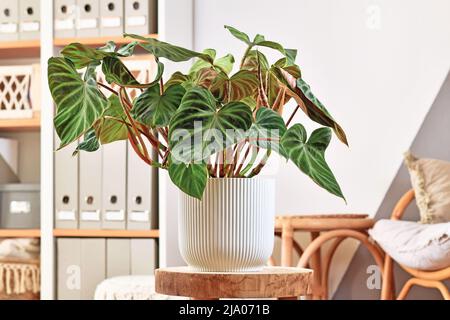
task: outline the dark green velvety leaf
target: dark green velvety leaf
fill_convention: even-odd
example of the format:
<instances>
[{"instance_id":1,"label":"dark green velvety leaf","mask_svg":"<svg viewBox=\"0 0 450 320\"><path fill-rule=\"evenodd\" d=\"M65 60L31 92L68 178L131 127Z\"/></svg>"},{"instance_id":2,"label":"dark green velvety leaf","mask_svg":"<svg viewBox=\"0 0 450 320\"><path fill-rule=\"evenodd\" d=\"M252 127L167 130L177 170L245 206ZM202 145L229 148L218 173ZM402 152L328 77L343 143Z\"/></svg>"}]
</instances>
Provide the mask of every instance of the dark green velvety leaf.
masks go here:
<instances>
[{"instance_id":1,"label":"dark green velvety leaf","mask_svg":"<svg viewBox=\"0 0 450 320\"><path fill-rule=\"evenodd\" d=\"M273 150L287 158L286 154L282 148L280 148L280 144L279 142L281 138L285 133L287 129L283 119L278 113L270 109L263 107L261 107L256 113L255 121L249 131L249 142L254 145L261 147L265 149L269 149ZM268 139L274 139L269 141Z\"/></svg>"},{"instance_id":2,"label":"dark green velvety leaf","mask_svg":"<svg viewBox=\"0 0 450 320\"><path fill-rule=\"evenodd\" d=\"M160 88L159 84L155 84L142 93L134 102L132 110L133 117L140 122L152 128L159 127L164 127L168 125L172 116L174 115L180 104L186 89L182 86L178 84L170 86L166 89L162 95L160 95Z\"/></svg>"},{"instance_id":3,"label":"dark green velvety leaf","mask_svg":"<svg viewBox=\"0 0 450 320\"><path fill-rule=\"evenodd\" d=\"M72 155L74 156L78 154L80 152L78 151L94 152L98 150L100 146L99 142L96 136L95 132L93 128L91 128L85 133L83 141L79 143Z\"/></svg>"},{"instance_id":4,"label":"dark green velvety leaf","mask_svg":"<svg viewBox=\"0 0 450 320\"><path fill-rule=\"evenodd\" d=\"M107 82L111 84L114 83L121 86L139 86L139 83L128 69L119 58L113 57L106 57L103 59L102 70L105 75L105 78Z\"/></svg>"},{"instance_id":5,"label":"dark green velvety leaf","mask_svg":"<svg viewBox=\"0 0 450 320\"><path fill-rule=\"evenodd\" d=\"M226 25L224 27L229 30L230 33L235 37L240 40L244 42L248 45L251 45L252 43L250 40L249 36L243 32L240 31L233 27Z\"/></svg>"},{"instance_id":6,"label":"dark green velvety leaf","mask_svg":"<svg viewBox=\"0 0 450 320\"><path fill-rule=\"evenodd\" d=\"M199 87L195 87L186 92L182 100L179 108L171 120L169 127L169 144L173 155L177 161L188 163L195 161L199 161L241 140L245 137L245 133L250 127L252 123L252 111L247 105L241 102L231 102L221 107L217 108L217 102L209 90ZM197 141L196 137L200 134L201 141Z\"/></svg>"},{"instance_id":7,"label":"dark green velvety leaf","mask_svg":"<svg viewBox=\"0 0 450 320\"><path fill-rule=\"evenodd\" d=\"M295 93L298 94L301 99L304 103L308 111L307 114L313 121L332 128L337 136L344 144L348 145L347 137L344 131L341 127L332 117L328 111L320 101L315 97L310 88L310 87L303 79L299 78L296 82L298 90L295 90Z\"/></svg>"},{"instance_id":8,"label":"dark green velvety leaf","mask_svg":"<svg viewBox=\"0 0 450 320\"><path fill-rule=\"evenodd\" d=\"M339 185L325 160L325 151L331 139L331 130L328 128L319 128L313 132L308 141L305 128L300 124L296 124L287 130L281 141L282 146L287 153L289 157L300 170L307 175L317 184L331 193L345 200Z\"/></svg>"},{"instance_id":9,"label":"dark green velvety leaf","mask_svg":"<svg viewBox=\"0 0 450 320\"><path fill-rule=\"evenodd\" d=\"M271 76L277 79L278 83L286 88L286 93L293 98L307 116L312 120L318 123L333 129L336 135L344 144L348 145L346 134L340 125L335 121L327 110L323 105L312 93L309 86L304 80L300 78L298 79L294 78L291 74L282 68L273 66L270 71Z\"/></svg>"},{"instance_id":10,"label":"dark green velvety leaf","mask_svg":"<svg viewBox=\"0 0 450 320\"><path fill-rule=\"evenodd\" d=\"M133 55L134 49L138 43L137 41L133 41L123 46L117 50L117 53L119 56L126 57Z\"/></svg>"},{"instance_id":11,"label":"dark green velvety leaf","mask_svg":"<svg viewBox=\"0 0 450 320\"><path fill-rule=\"evenodd\" d=\"M128 138L127 119L119 99L116 95L111 95L108 99L108 104L102 116L94 125L95 131L98 138L101 144L105 144L120 140L125 140Z\"/></svg>"},{"instance_id":12,"label":"dark green velvety leaf","mask_svg":"<svg viewBox=\"0 0 450 320\"><path fill-rule=\"evenodd\" d=\"M173 73L171 77L169 79L164 85L165 88L167 88L174 85L183 85L183 87L185 83L188 82L192 81L190 77L178 71L174 73Z\"/></svg>"},{"instance_id":13,"label":"dark green velvety leaf","mask_svg":"<svg viewBox=\"0 0 450 320\"><path fill-rule=\"evenodd\" d=\"M74 65L76 69L80 69L85 67L95 61L101 61L104 57L109 56L115 56L114 52L109 52L105 50L96 49L84 45L80 43L72 43L63 48L61 53L65 58L71 61Z\"/></svg>"},{"instance_id":14,"label":"dark green velvety leaf","mask_svg":"<svg viewBox=\"0 0 450 320\"><path fill-rule=\"evenodd\" d=\"M50 58L48 64L48 78L50 91L57 107L56 115L54 119L54 123L57 133L60 138L62 147L78 139L81 135L87 131L100 116L107 105L107 101L104 95L98 90L96 80L93 76L83 81L75 68L74 64L70 61L61 57L56 58Z\"/></svg>"},{"instance_id":15,"label":"dark green velvety leaf","mask_svg":"<svg viewBox=\"0 0 450 320\"><path fill-rule=\"evenodd\" d=\"M148 38L137 35L131 34L125 34L125 36L143 41L137 44L152 54L156 57L161 58L161 57L166 58L172 61L177 62L186 61L196 57L203 59L208 62L213 63L213 59L207 54L197 52L177 46L152 38Z\"/></svg>"},{"instance_id":16,"label":"dark green velvety leaf","mask_svg":"<svg viewBox=\"0 0 450 320\"><path fill-rule=\"evenodd\" d=\"M211 87L210 86L210 91L220 100L226 102L234 101L238 101L243 99L256 93L258 86L258 81L257 77L255 73L248 70L241 70L229 78L228 75L222 72L217 75L214 80Z\"/></svg>"},{"instance_id":17,"label":"dark green velvety leaf","mask_svg":"<svg viewBox=\"0 0 450 320\"><path fill-rule=\"evenodd\" d=\"M193 164L175 163L172 161L170 161L169 168L169 175L172 181L179 189L187 194L200 200L202 199L203 193L207 183L208 177L208 173L207 169L206 164Z\"/></svg>"}]
</instances>

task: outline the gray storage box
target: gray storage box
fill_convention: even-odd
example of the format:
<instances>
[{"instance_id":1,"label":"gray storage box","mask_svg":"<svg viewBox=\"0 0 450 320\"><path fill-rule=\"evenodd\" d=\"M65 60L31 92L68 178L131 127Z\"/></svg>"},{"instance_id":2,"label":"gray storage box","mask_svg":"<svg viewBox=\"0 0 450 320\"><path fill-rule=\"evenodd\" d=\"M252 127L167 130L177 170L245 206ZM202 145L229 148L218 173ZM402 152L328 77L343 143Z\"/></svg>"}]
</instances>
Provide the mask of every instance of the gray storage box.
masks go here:
<instances>
[{"instance_id":1,"label":"gray storage box","mask_svg":"<svg viewBox=\"0 0 450 320\"><path fill-rule=\"evenodd\" d=\"M0 41L7 41L18 40L19 28L19 4L17 0L12 1L8 1L2 0L0 3Z\"/></svg>"},{"instance_id":2,"label":"gray storage box","mask_svg":"<svg viewBox=\"0 0 450 320\"><path fill-rule=\"evenodd\" d=\"M1 207L0 218L0 228L21 229L33 229L40 228L40 184L5 184L0 186L0 203Z\"/></svg>"},{"instance_id":3,"label":"gray storage box","mask_svg":"<svg viewBox=\"0 0 450 320\"><path fill-rule=\"evenodd\" d=\"M40 0L20 0L19 5L19 13L20 29L19 40L35 40L40 38Z\"/></svg>"},{"instance_id":4,"label":"gray storage box","mask_svg":"<svg viewBox=\"0 0 450 320\"><path fill-rule=\"evenodd\" d=\"M128 33L144 35L148 34L157 33L157 0L125 0L125 32Z\"/></svg>"}]
</instances>

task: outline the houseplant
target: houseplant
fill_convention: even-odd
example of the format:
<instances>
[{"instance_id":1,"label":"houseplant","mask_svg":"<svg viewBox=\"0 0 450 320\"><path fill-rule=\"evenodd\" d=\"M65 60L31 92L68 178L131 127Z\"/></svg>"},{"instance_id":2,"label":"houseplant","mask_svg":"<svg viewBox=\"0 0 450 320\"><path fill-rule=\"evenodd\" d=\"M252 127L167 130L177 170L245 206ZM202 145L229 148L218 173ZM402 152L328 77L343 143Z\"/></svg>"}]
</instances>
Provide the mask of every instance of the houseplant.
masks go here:
<instances>
[{"instance_id":1,"label":"houseplant","mask_svg":"<svg viewBox=\"0 0 450 320\"><path fill-rule=\"evenodd\" d=\"M295 64L296 50L288 49L258 34L251 41L248 35L230 26L225 26L233 36L245 43L246 49L236 72L232 73L235 60L230 54L217 58L215 50L207 49L201 53L189 50L150 38L125 34L136 40L117 49L113 41L100 48L94 49L74 42L61 50L62 57L49 58L48 71L49 86L57 108L54 123L62 148L83 136L75 151L96 151L100 145L127 139L141 159L152 166L168 170L171 180L181 191L180 230L180 250L187 263L197 269L223 271L255 270L261 267L271 254L273 243L274 194L272 181L267 179L249 179L259 174L272 152L276 152L293 163L320 186L336 196L344 198L340 188L325 159L325 151L331 139L332 130L343 143L347 144L346 134L312 92L302 77L299 66ZM157 65L157 75L151 83L140 84L120 59L132 55L136 45L154 55ZM187 75L177 71L164 81L164 66L161 57L176 62L196 59ZM293 123L294 116L300 108L313 121L321 125L308 137L305 129L301 123ZM277 50L281 58L271 65L261 50ZM131 99L127 92L130 88L139 89L143 92L135 99ZM97 82L96 75L100 67L109 85ZM291 100L296 102L295 108L284 107ZM156 151L156 157L146 148L147 143ZM282 117L283 111L290 114L286 121ZM108 99L104 94L105 90L112 94Z\"/></svg>"}]
</instances>

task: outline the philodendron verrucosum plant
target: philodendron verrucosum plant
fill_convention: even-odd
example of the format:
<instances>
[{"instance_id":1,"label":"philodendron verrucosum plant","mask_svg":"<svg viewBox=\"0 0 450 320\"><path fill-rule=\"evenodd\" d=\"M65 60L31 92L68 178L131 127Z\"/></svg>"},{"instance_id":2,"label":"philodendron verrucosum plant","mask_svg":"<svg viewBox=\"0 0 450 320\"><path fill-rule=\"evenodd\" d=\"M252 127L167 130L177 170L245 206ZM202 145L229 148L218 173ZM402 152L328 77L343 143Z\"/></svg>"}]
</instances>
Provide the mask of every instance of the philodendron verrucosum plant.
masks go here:
<instances>
[{"instance_id":1,"label":"philodendron verrucosum plant","mask_svg":"<svg viewBox=\"0 0 450 320\"><path fill-rule=\"evenodd\" d=\"M343 143L348 144L345 133L319 100L312 93L308 84L303 80L299 66L295 64L296 50L286 48L258 34L251 41L248 35L230 26L224 26L232 35L246 44L245 52L239 64L239 70L232 74L235 58L230 54L218 58L214 49L207 49L200 53L153 39L130 34L124 35L136 40L117 49L113 42L109 42L103 47L96 49L77 43L70 44L61 51L62 57L51 57L48 64L48 79L52 95L57 107L54 123L58 135L61 141L60 148L82 139L74 153L80 151L95 152L100 145L127 139L139 157L149 165L168 170L171 179L182 191L196 198L201 199L209 177L249 178L258 174L266 163L272 151L291 161L317 184L334 195L344 198L340 187L325 160L325 151L329 144L332 130ZM149 83L139 83L120 58L131 56L137 46L151 53L155 58L157 69L155 78ZM188 73L175 72L167 81L163 81L164 66L160 58L178 62L196 59ZM308 136L303 124L293 122L297 110L302 110L306 116L322 126ZM260 49L277 50L281 58L271 65ZM100 66L107 83L97 82L97 76ZM132 99L129 90L137 90L141 93ZM296 103L291 107L285 105L292 100ZM284 121L283 112L289 112Z\"/></svg>"}]
</instances>

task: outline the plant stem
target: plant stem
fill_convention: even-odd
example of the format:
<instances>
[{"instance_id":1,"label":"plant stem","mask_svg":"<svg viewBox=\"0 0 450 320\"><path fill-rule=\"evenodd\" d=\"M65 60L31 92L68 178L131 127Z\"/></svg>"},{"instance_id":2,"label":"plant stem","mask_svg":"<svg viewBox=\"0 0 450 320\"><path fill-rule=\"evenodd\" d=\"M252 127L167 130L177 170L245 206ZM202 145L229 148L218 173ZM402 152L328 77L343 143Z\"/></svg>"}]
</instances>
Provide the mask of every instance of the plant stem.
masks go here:
<instances>
[{"instance_id":1,"label":"plant stem","mask_svg":"<svg viewBox=\"0 0 450 320\"><path fill-rule=\"evenodd\" d=\"M268 158L269 158L271 153L271 149L268 149L258 165L254 168L248 176L250 178L260 173L260 172L267 162Z\"/></svg>"},{"instance_id":2,"label":"plant stem","mask_svg":"<svg viewBox=\"0 0 450 320\"><path fill-rule=\"evenodd\" d=\"M293 112L286 123L286 126L287 128L294 117L296 113L300 107L301 106L297 105Z\"/></svg>"},{"instance_id":3,"label":"plant stem","mask_svg":"<svg viewBox=\"0 0 450 320\"><path fill-rule=\"evenodd\" d=\"M102 83L98 82L97 83L98 85L104 88L114 94L118 96L120 94L117 91L106 85Z\"/></svg>"},{"instance_id":4,"label":"plant stem","mask_svg":"<svg viewBox=\"0 0 450 320\"><path fill-rule=\"evenodd\" d=\"M133 138L135 138L129 131L128 133L128 140L129 140L132 147L137 155L145 162L150 165L152 165L152 161L144 156L139 148L136 143L137 141Z\"/></svg>"},{"instance_id":5,"label":"plant stem","mask_svg":"<svg viewBox=\"0 0 450 320\"><path fill-rule=\"evenodd\" d=\"M131 116L127 107L124 107L123 109L127 116L127 117L131 124L135 132L135 136L136 136L140 144L143 151L144 156L148 159L150 159L147 149L139 131L134 121ZM130 103L126 100L126 96L124 96L124 94L126 95L126 92L124 88L121 88L119 93L119 97L122 104L123 105L129 104Z\"/></svg>"},{"instance_id":6,"label":"plant stem","mask_svg":"<svg viewBox=\"0 0 450 320\"><path fill-rule=\"evenodd\" d=\"M238 176L240 175L240 171L242 168L247 158L251 148L249 144L248 145L246 141L245 147L246 145L247 147L247 148L243 158L241 162L238 166L234 173L234 176Z\"/></svg>"},{"instance_id":7,"label":"plant stem","mask_svg":"<svg viewBox=\"0 0 450 320\"><path fill-rule=\"evenodd\" d=\"M160 83L160 95L163 95L164 91L164 85L163 78L162 75L159 81Z\"/></svg>"}]
</instances>

